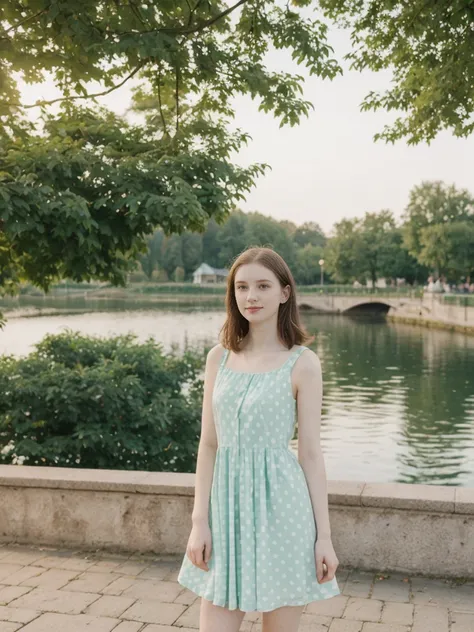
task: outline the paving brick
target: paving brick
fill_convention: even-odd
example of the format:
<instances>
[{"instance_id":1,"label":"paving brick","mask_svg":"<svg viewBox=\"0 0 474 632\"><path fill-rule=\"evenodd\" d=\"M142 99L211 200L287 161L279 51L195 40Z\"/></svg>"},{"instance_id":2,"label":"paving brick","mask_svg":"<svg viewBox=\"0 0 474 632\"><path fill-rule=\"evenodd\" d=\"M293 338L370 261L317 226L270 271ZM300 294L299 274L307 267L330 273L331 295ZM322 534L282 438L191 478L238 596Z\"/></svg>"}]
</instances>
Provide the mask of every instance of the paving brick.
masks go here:
<instances>
[{"instance_id":1,"label":"paving brick","mask_svg":"<svg viewBox=\"0 0 474 632\"><path fill-rule=\"evenodd\" d=\"M114 628L113 632L138 632L138 631L142 632L143 628L143 624L141 622L123 621L115 628ZM176 627L173 631L176 632Z\"/></svg>"},{"instance_id":2,"label":"paving brick","mask_svg":"<svg viewBox=\"0 0 474 632\"><path fill-rule=\"evenodd\" d=\"M138 576L149 568L149 564L143 562L131 561L127 561L120 565L113 570L113 573L118 574L130 576Z\"/></svg>"},{"instance_id":3,"label":"paving brick","mask_svg":"<svg viewBox=\"0 0 474 632\"><path fill-rule=\"evenodd\" d=\"M465 610L469 612L474 612L474 585L471 584L459 585L449 580L418 578L412 578L412 602L416 604L435 605L443 606L460 611Z\"/></svg>"},{"instance_id":4,"label":"paving brick","mask_svg":"<svg viewBox=\"0 0 474 632\"><path fill-rule=\"evenodd\" d=\"M244 621L257 622L261 622L263 618L263 613L256 611L249 611L251 612L246 612L244 616ZM199 598L198 596L199 600L201 600L200 596Z\"/></svg>"},{"instance_id":5,"label":"paving brick","mask_svg":"<svg viewBox=\"0 0 474 632\"><path fill-rule=\"evenodd\" d=\"M174 626L167 626L151 624L144 627L142 632L196 632L194 628L188 628L180 627L178 628ZM248 630L246 631L242 627L239 632L249 632ZM116 632L116 630L113 631Z\"/></svg>"},{"instance_id":6,"label":"paving brick","mask_svg":"<svg viewBox=\"0 0 474 632\"><path fill-rule=\"evenodd\" d=\"M85 613L97 616L114 617L118 617L133 604L136 600L134 599L116 596L103 596L86 608Z\"/></svg>"},{"instance_id":7,"label":"paving brick","mask_svg":"<svg viewBox=\"0 0 474 632\"><path fill-rule=\"evenodd\" d=\"M24 566L34 564L42 558L46 557L46 552L24 549L18 549L20 550L12 551L8 552L2 559L2 563L10 563L19 564Z\"/></svg>"},{"instance_id":8,"label":"paving brick","mask_svg":"<svg viewBox=\"0 0 474 632\"><path fill-rule=\"evenodd\" d=\"M94 593L98 593L101 591L113 582L115 578L111 573L102 573L86 571L80 575L75 579L67 584L67 591Z\"/></svg>"},{"instance_id":9,"label":"paving brick","mask_svg":"<svg viewBox=\"0 0 474 632\"><path fill-rule=\"evenodd\" d=\"M353 620L378 622L380 619L382 608L382 602L377 600L356 598L351 597L348 601L346 608L342 617Z\"/></svg>"},{"instance_id":10,"label":"paving brick","mask_svg":"<svg viewBox=\"0 0 474 632\"><path fill-rule=\"evenodd\" d=\"M147 568L143 569L140 575L140 579L148 579L163 580L170 575L171 570L169 566L161 565L149 565Z\"/></svg>"},{"instance_id":11,"label":"paving brick","mask_svg":"<svg viewBox=\"0 0 474 632\"><path fill-rule=\"evenodd\" d=\"M401 625L395 624L390 624L369 622L365 622L362 628L362 632L409 632L410 626Z\"/></svg>"},{"instance_id":12,"label":"paving brick","mask_svg":"<svg viewBox=\"0 0 474 632\"><path fill-rule=\"evenodd\" d=\"M0 632L15 632L21 628L22 624L15 623L11 622L4 622L0 621Z\"/></svg>"},{"instance_id":13,"label":"paving brick","mask_svg":"<svg viewBox=\"0 0 474 632\"><path fill-rule=\"evenodd\" d=\"M179 604L167 603L163 603L156 600L138 600L128 609L121 615L122 619L145 622L143 623L153 623L170 625L176 621L187 607Z\"/></svg>"},{"instance_id":14,"label":"paving brick","mask_svg":"<svg viewBox=\"0 0 474 632\"><path fill-rule=\"evenodd\" d=\"M0 632L175 632L198 632L201 597L177 583L177 576L181 563L181 556L164 556L87 553L80 551L0 545ZM449 632L474 632L474 582L460 583L456 581L418 577L407 577L402 573L380 573L346 569L338 571L338 581L342 594L328 600L315 601L305 605L298 632ZM262 612L246 612L239 632L262 632Z\"/></svg>"},{"instance_id":15,"label":"paving brick","mask_svg":"<svg viewBox=\"0 0 474 632\"><path fill-rule=\"evenodd\" d=\"M329 628L328 632L361 632L362 628L363 622L359 621L353 621L341 619L334 619L331 624Z\"/></svg>"},{"instance_id":16,"label":"paving brick","mask_svg":"<svg viewBox=\"0 0 474 632\"><path fill-rule=\"evenodd\" d=\"M389 623L405 625L411 625L413 621L414 604L399 603L395 602L394 603L386 602L382 611L381 622L384 623Z\"/></svg>"},{"instance_id":17,"label":"paving brick","mask_svg":"<svg viewBox=\"0 0 474 632\"><path fill-rule=\"evenodd\" d=\"M201 603L201 598L200 598L195 602L183 612L179 618L173 624L177 626L181 626L198 629L199 627L200 609ZM247 617L251 613L247 613L244 618Z\"/></svg>"},{"instance_id":18,"label":"paving brick","mask_svg":"<svg viewBox=\"0 0 474 632\"><path fill-rule=\"evenodd\" d=\"M163 581L142 580L138 579L136 581L123 591L122 596L144 599L156 599L162 602L174 602L182 590L182 587L176 583Z\"/></svg>"},{"instance_id":19,"label":"paving brick","mask_svg":"<svg viewBox=\"0 0 474 632\"><path fill-rule=\"evenodd\" d=\"M5 564L0 561L0 583L6 583L4 580L22 569L24 565L18 564Z\"/></svg>"},{"instance_id":20,"label":"paving brick","mask_svg":"<svg viewBox=\"0 0 474 632\"><path fill-rule=\"evenodd\" d=\"M20 585L24 581L34 577L40 576L41 574L45 572L45 569L41 567L31 566L25 566L21 568L21 569L2 579L2 583L5 584L14 586L15 585Z\"/></svg>"},{"instance_id":21,"label":"paving brick","mask_svg":"<svg viewBox=\"0 0 474 632\"><path fill-rule=\"evenodd\" d=\"M411 632L448 632L449 627L448 620L448 611L446 608L439 606L433 606L415 605L414 614L414 623Z\"/></svg>"},{"instance_id":22,"label":"paving brick","mask_svg":"<svg viewBox=\"0 0 474 632\"><path fill-rule=\"evenodd\" d=\"M83 572L95 564L93 563L95 562L72 557L70 558L65 558L61 556L48 556L35 562L37 566L41 566L47 568L54 568L66 570L74 570L78 572Z\"/></svg>"},{"instance_id":23,"label":"paving brick","mask_svg":"<svg viewBox=\"0 0 474 632\"><path fill-rule=\"evenodd\" d=\"M54 631L81 632L109 632L117 629L117 620L115 619L100 617L94 617L82 614L74 616L63 614L48 613L41 616L21 629L21 632L50 632Z\"/></svg>"},{"instance_id":24,"label":"paving brick","mask_svg":"<svg viewBox=\"0 0 474 632\"><path fill-rule=\"evenodd\" d=\"M15 599L25 594L32 589L28 587L16 586L2 586L0 589L0 605L6 605Z\"/></svg>"},{"instance_id":25,"label":"paving brick","mask_svg":"<svg viewBox=\"0 0 474 632\"><path fill-rule=\"evenodd\" d=\"M474 614L466 613L452 612L451 616L452 622L451 632L473 632L474 628Z\"/></svg>"},{"instance_id":26,"label":"paving brick","mask_svg":"<svg viewBox=\"0 0 474 632\"><path fill-rule=\"evenodd\" d=\"M310 614L315 614L326 615L334 617L341 617L347 604L349 597L342 595L338 595L331 598L309 603L305 608L304 612Z\"/></svg>"},{"instance_id":27,"label":"paving brick","mask_svg":"<svg viewBox=\"0 0 474 632\"><path fill-rule=\"evenodd\" d=\"M42 612L20 608L12 608L4 606L0 606L0 621L10 621L20 623L27 623L39 616Z\"/></svg>"},{"instance_id":28,"label":"paving brick","mask_svg":"<svg viewBox=\"0 0 474 632\"><path fill-rule=\"evenodd\" d=\"M374 579L374 573L363 571L352 570L349 575L341 591L341 594L352 597L367 598L370 593Z\"/></svg>"},{"instance_id":29,"label":"paving brick","mask_svg":"<svg viewBox=\"0 0 474 632\"><path fill-rule=\"evenodd\" d=\"M79 614L85 608L100 597L100 595L88 593L73 592L64 590L48 591L38 588L31 591L27 594L13 601L9 604L10 608L22 608L34 610L38 610L41 612L53 612L67 614Z\"/></svg>"},{"instance_id":30,"label":"paving brick","mask_svg":"<svg viewBox=\"0 0 474 632\"><path fill-rule=\"evenodd\" d=\"M329 626L331 622L331 617L325 616L314 615L302 613L298 630L300 632L327 632Z\"/></svg>"},{"instance_id":31,"label":"paving brick","mask_svg":"<svg viewBox=\"0 0 474 632\"><path fill-rule=\"evenodd\" d=\"M80 574L78 571L71 571L52 568L43 568L42 574L27 579L21 582L21 586L34 587L41 587L46 590L56 590L65 586Z\"/></svg>"},{"instance_id":32,"label":"paving brick","mask_svg":"<svg viewBox=\"0 0 474 632\"><path fill-rule=\"evenodd\" d=\"M200 597L190 590L184 588L180 594L174 599L174 603L179 603L185 605L190 605L200 598Z\"/></svg>"},{"instance_id":33,"label":"paving brick","mask_svg":"<svg viewBox=\"0 0 474 632\"><path fill-rule=\"evenodd\" d=\"M122 594L124 590L131 586L136 582L135 578L129 577L124 577L120 576L113 580L111 583L101 590L99 592L103 594L114 595L118 596Z\"/></svg>"},{"instance_id":34,"label":"paving brick","mask_svg":"<svg viewBox=\"0 0 474 632\"><path fill-rule=\"evenodd\" d=\"M383 575L377 575L376 574L372 593L370 597L384 601L401 602L408 603L410 600L410 581L403 576L397 576L391 575L386 579L378 579L379 577L383 577Z\"/></svg>"}]
</instances>

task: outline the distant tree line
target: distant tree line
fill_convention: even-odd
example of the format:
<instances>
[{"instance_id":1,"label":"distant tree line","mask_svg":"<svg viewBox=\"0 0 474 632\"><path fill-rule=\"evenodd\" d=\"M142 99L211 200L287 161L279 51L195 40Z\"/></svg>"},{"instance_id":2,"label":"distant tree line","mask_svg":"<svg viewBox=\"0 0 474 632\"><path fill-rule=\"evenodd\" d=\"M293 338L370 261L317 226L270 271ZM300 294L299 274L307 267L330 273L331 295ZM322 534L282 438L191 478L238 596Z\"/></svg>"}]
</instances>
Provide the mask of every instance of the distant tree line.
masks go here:
<instances>
[{"instance_id":1,"label":"distant tree line","mask_svg":"<svg viewBox=\"0 0 474 632\"><path fill-rule=\"evenodd\" d=\"M290 266L298 285L319 284L321 276L320 259L324 260L325 281L338 283L373 282L382 277L395 283L397 279L403 279L410 284L424 283L428 275L443 276L453 282L474 276L474 197L466 190L461 190L438 181L426 181L412 189L405 212L398 224L391 210L386 209L373 213L367 212L363 218L344 219L334 225L332 233L327 237L317 222L307 222L299 226L288 220L279 221L256 212L246 213L235 209L222 225L211 218L204 233L186 232L167 236L160 229L148 238L147 252L140 258L140 265L147 278L162 281L192 281L192 274L203 261L216 268L229 267L236 256L250 245L269 245L281 254Z\"/></svg>"}]
</instances>

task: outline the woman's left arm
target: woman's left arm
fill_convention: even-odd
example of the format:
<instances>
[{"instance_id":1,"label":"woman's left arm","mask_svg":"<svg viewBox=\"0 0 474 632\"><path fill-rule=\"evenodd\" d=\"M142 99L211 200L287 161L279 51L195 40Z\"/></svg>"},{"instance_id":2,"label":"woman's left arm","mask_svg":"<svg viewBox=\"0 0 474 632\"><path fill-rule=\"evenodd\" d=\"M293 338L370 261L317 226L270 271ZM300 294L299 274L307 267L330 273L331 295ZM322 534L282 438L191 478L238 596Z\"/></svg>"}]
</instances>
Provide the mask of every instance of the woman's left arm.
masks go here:
<instances>
[{"instance_id":1,"label":"woman's left arm","mask_svg":"<svg viewBox=\"0 0 474 632\"><path fill-rule=\"evenodd\" d=\"M297 390L298 450L298 460L303 470L307 483L311 499L317 532L316 549L316 565L319 584L333 579L338 564L338 560L332 544L328 504L327 481L323 454L320 439L322 399L323 392L322 373L320 361L318 357L312 350L303 352L294 367L294 379ZM326 564L327 570L323 570L323 563Z\"/></svg>"}]
</instances>

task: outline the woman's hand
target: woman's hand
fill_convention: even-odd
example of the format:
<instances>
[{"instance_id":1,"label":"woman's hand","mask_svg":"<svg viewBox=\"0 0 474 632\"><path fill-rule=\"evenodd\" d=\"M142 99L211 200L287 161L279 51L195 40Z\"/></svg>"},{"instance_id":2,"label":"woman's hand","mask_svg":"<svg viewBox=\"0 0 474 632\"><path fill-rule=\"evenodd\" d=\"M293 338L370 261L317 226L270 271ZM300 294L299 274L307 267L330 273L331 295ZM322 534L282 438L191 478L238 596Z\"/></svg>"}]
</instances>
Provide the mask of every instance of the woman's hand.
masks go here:
<instances>
[{"instance_id":1,"label":"woman's hand","mask_svg":"<svg viewBox=\"0 0 474 632\"><path fill-rule=\"evenodd\" d=\"M317 580L320 584L331 581L334 578L336 570L339 564L339 562L330 539L317 539L315 546L315 556Z\"/></svg>"},{"instance_id":2,"label":"woman's hand","mask_svg":"<svg viewBox=\"0 0 474 632\"><path fill-rule=\"evenodd\" d=\"M211 554L212 543L211 532L208 521L194 523L187 543L186 553L191 562L196 566L206 571L209 571L208 564Z\"/></svg>"}]
</instances>

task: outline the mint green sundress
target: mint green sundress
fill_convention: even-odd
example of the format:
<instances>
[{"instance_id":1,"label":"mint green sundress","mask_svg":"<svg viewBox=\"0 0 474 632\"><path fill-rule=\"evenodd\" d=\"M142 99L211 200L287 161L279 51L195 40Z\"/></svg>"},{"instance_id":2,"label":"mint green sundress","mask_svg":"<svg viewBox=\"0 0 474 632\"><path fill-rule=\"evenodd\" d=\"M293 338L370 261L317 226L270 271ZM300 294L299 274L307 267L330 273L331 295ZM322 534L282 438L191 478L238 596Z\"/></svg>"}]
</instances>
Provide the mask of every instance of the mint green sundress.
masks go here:
<instances>
[{"instance_id":1,"label":"mint green sundress","mask_svg":"<svg viewBox=\"0 0 474 632\"><path fill-rule=\"evenodd\" d=\"M229 350L224 351L216 378L212 398L212 405L218 443L209 504L209 523L212 539L211 557L208 563L209 571L198 568L184 555L178 577L178 583L219 606L245 611L270 611L286 605L301 605L341 594L336 578L320 585L317 580L314 548L317 532L307 481L297 458L288 446L295 429L297 408L291 385L291 370L298 357L307 347L299 345L280 368L265 372L255 373L235 371L224 366Z\"/></svg>"}]
</instances>

